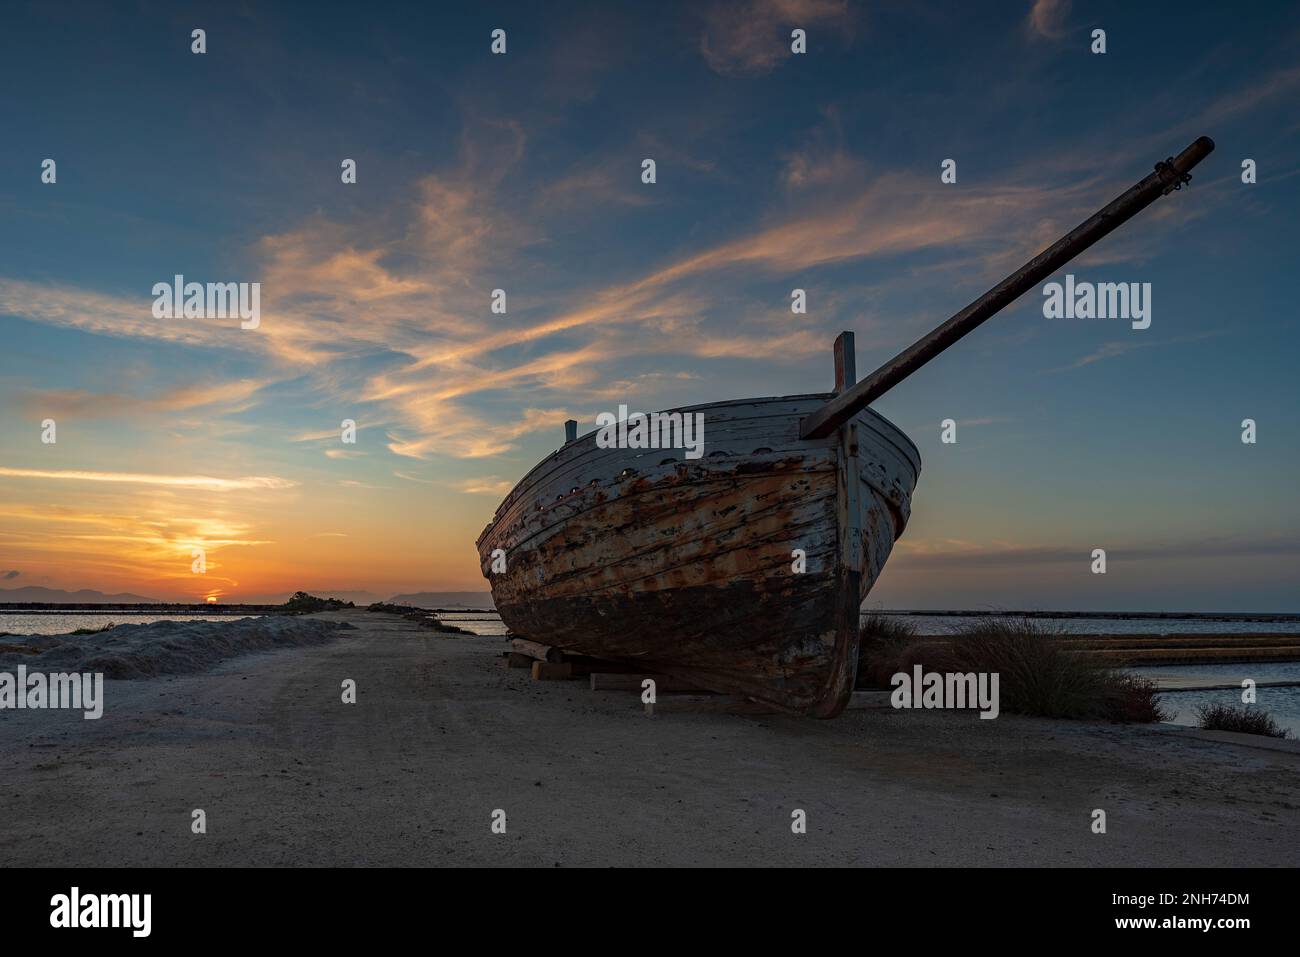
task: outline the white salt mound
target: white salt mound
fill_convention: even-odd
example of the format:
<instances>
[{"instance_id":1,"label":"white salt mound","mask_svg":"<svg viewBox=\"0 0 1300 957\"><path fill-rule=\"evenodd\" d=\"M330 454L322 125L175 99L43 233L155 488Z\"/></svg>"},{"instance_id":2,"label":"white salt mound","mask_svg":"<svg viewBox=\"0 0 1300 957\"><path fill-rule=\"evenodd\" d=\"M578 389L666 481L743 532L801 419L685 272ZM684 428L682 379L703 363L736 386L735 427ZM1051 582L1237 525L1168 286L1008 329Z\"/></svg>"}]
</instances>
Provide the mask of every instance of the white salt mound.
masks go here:
<instances>
[{"instance_id":1,"label":"white salt mound","mask_svg":"<svg viewBox=\"0 0 1300 957\"><path fill-rule=\"evenodd\" d=\"M109 679L139 679L168 674L200 672L225 659L251 653L322 644L337 638L340 630L355 628L347 623L289 616L271 616L220 621L161 621L148 624L125 624L91 635L7 636L0 638L0 671L12 672L20 664L26 665L29 672L101 672Z\"/></svg>"}]
</instances>

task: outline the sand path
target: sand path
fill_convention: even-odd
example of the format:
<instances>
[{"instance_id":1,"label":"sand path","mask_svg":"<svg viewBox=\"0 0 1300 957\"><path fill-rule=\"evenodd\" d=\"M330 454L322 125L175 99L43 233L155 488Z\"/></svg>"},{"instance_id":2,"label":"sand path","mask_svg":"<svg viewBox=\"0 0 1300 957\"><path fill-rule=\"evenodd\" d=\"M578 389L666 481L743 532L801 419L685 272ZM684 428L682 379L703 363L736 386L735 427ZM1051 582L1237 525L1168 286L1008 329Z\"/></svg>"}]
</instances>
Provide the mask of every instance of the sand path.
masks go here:
<instances>
[{"instance_id":1,"label":"sand path","mask_svg":"<svg viewBox=\"0 0 1300 957\"><path fill-rule=\"evenodd\" d=\"M581 682L540 682L493 666L501 639L444 639L401 619L358 612L331 614L359 625L328 645L238 658L202 675L106 683L107 713L97 722L66 712L0 713L0 864L9 865L761 865L1297 865L1300 858L1300 756L1189 738L1180 732L922 712L852 712L832 722L701 714L642 715L632 693L592 692ZM791 810L807 811L807 835L791 834ZM193 808L207 812L207 835L190 833ZM340 682L357 681L357 704L340 703ZM1091 833L1092 809L1107 810L1107 834ZM506 810L507 834L490 832L493 810Z\"/></svg>"}]
</instances>

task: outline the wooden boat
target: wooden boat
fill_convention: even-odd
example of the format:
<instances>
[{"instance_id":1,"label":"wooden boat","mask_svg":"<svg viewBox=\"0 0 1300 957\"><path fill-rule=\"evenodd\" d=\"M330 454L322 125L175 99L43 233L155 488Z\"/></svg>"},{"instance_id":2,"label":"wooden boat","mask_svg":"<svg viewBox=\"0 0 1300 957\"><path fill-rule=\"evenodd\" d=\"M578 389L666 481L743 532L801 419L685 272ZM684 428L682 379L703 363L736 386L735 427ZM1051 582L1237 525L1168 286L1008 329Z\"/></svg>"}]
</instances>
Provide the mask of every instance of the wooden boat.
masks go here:
<instances>
[{"instance_id":1,"label":"wooden boat","mask_svg":"<svg viewBox=\"0 0 1300 957\"><path fill-rule=\"evenodd\" d=\"M689 460L683 449L601 448L595 431L578 438L575 422L566 423L566 444L526 474L506 498L476 544L501 618L513 633L564 650L622 662L718 691L743 695L791 712L831 718L842 710L852 692L857 662L860 607L906 525L921 463L915 446L899 429L867 407L869 403L1126 220L1190 179L1189 170L1214 148L1202 137L992 289L861 382L855 382L852 333L843 333L835 342L836 384L831 394L746 399L671 410L705 416L705 455Z\"/></svg>"}]
</instances>

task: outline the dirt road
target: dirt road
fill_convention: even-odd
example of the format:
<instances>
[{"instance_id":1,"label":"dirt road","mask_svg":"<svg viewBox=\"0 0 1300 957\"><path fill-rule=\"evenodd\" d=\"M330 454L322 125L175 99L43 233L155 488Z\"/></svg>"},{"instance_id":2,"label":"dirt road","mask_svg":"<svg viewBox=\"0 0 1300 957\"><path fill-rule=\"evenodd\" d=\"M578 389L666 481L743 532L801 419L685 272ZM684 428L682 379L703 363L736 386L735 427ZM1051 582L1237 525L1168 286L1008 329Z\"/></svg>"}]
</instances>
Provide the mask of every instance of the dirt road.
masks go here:
<instances>
[{"instance_id":1,"label":"dirt road","mask_svg":"<svg viewBox=\"0 0 1300 957\"><path fill-rule=\"evenodd\" d=\"M832 722L682 713L645 718L631 692L591 692L582 682L532 682L525 672L494 667L501 639L445 639L400 618L356 612L336 614L359 626L328 645L238 658L202 675L105 683L105 717L89 722L73 711L0 713L0 864L11 865L895 865L1297 865L1300 857L1300 756L1191 739L1177 732L929 712L852 712ZM807 834L791 833L793 810L807 812ZM341 682L357 682L357 703L341 703ZM191 833L192 810L205 811L207 834ZM1092 811L1106 811L1106 834L1092 833ZM506 834L491 831L495 810L505 811Z\"/></svg>"}]
</instances>

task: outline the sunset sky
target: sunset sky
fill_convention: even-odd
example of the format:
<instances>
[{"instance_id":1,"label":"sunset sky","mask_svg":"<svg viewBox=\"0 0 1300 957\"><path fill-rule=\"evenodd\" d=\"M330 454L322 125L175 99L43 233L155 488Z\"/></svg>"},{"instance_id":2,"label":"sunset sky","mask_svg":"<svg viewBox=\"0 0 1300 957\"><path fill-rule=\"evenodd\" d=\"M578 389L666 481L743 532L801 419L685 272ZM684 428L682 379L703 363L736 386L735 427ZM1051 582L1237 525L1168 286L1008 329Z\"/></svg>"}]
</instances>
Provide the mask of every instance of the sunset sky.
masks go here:
<instances>
[{"instance_id":1,"label":"sunset sky","mask_svg":"<svg viewBox=\"0 0 1300 957\"><path fill-rule=\"evenodd\" d=\"M870 371L1202 133L1218 143L1188 189L1166 198L1069 268L1079 280L1152 283L1153 323L1044 319L1037 290L875 404L915 440L924 462L911 521L869 603L889 607L1300 611L1297 232L1300 207L1300 5L1189 5L1170 15L1130 3L840 3L833 0L730 0L689 4L354 5L10 4L0 47L0 587L92 588L174 600L278 601L291 592L485 590L473 543L509 487L562 441L566 417L592 430L596 413L830 389L834 334L855 329L860 373ZM173 278L262 283L260 329L226 319L154 319L152 285ZM791 315L792 288L808 290L808 315ZM793 28L808 30L808 54L789 53ZM1095 547L1108 550L1108 575L1088 571ZM507 30L507 55L489 53L492 29ZM942 419L958 421L958 443L940 444ZM1258 421L1258 444L1240 442L1242 419ZM490 313L492 289L506 289L508 314ZM189 52L194 27L207 30L207 54ZM356 445L340 442L341 420L360 424ZM957 160L957 184L939 182L943 159ZM357 184L339 182L344 158L357 160ZM207 550L207 574L191 573L193 547ZM1257 161L1258 183L1241 183L1242 159ZM1108 32L1104 56L1088 51L1096 27ZM41 183L43 159L57 160L57 183ZM656 159L657 183L640 182L645 157ZM57 421L57 443L40 442L45 418Z\"/></svg>"}]
</instances>

